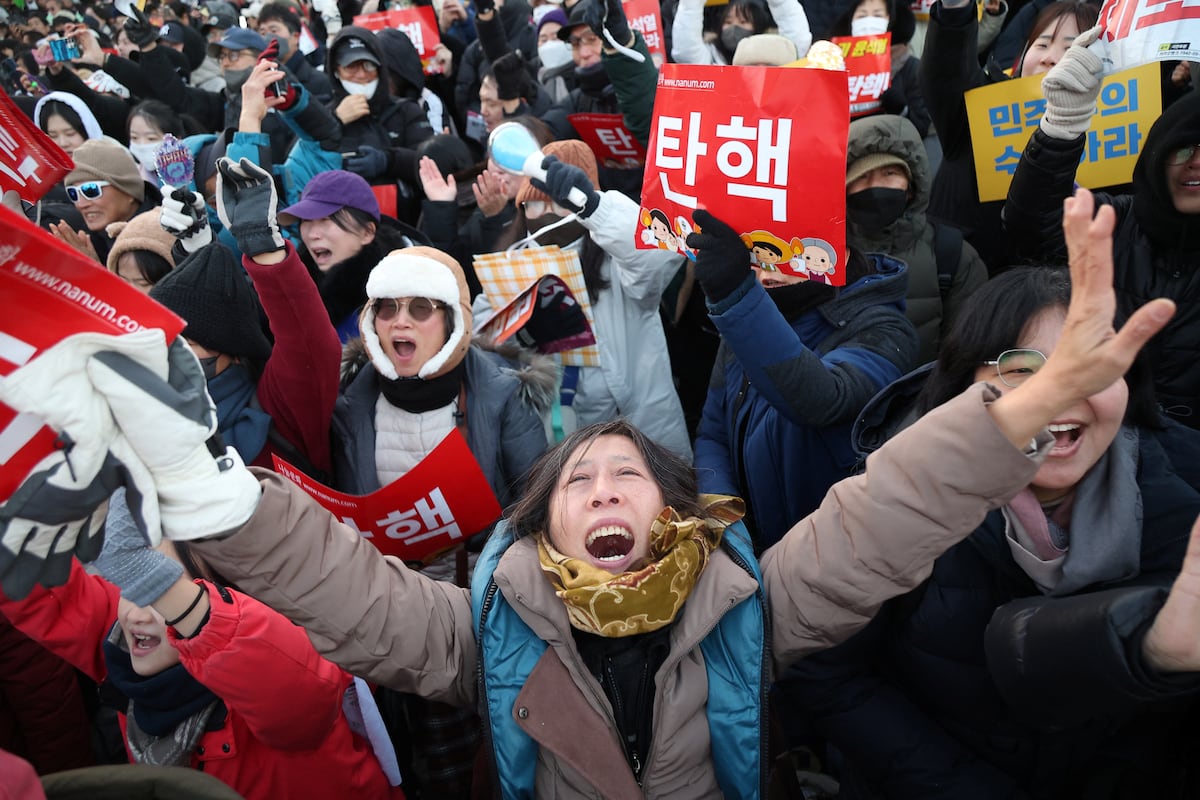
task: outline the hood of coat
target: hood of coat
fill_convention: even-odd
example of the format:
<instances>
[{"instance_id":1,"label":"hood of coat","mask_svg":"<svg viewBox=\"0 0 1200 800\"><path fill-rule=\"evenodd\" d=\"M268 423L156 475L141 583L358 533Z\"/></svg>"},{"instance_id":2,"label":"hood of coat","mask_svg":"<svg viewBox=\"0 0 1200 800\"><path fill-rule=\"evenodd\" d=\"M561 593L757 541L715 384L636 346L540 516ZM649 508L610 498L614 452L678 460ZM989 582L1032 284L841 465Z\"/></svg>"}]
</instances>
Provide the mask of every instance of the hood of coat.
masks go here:
<instances>
[{"instance_id":1,"label":"hood of coat","mask_svg":"<svg viewBox=\"0 0 1200 800\"><path fill-rule=\"evenodd\" d=\"M516 49L520 37L525 34L527 29L534 30L534 38L536 42L536 33L531 24L532 8L525 0L506 0L503 5L498 7L498 13L505 32L506 40ZM536 47L534 53L521 53L528 60L532 60L536 55Z\"/></svg>"},{"instance_id":2,"label":"hood of coat","mask_svg":"<svg viewBox=\"0 0 1200 800\"><path fill-rule=\"evenodd\" d=\"M818 310L836 327L841 321L848 320L867 307L890 303L895 305L902 313L905 309L908 281L908 267L902 260L885 255L876 253L865 255L872 262L873 272L840 289L834 299L820 306Z\"/></svg>"},{"instance_id":3,"label":"hood of coat","mask_svg":"<svg viewBox=\"0 0 1200 800\"><path fill-rule=\"evenodd\" d=\"M336 59L340 48L347 39L354 38L361 39L383 67L389 63L375 33L365 28L353 25L342 28L328 48L326 56L326 71L333 88L333 108L348 94L337 76ZM381 67L377 86L370 100L370 106L378 111L391 96L386 75Z\"/></svg>"},{"instance_id":4,"label":"hood of coat","mask_svg":"<svg viewBox=\"0 0 1200 800\"><path fill-rule=\"evenodd\" d=\"M882 229L868 230L848 222L847 235L850 245L867 252L891 252L910 249L927 228L926 212L929 204L932 177L923 142L916 128L905 118L893 115L877 115L855 120L850 124L847 159L848 166L863 157L872 154L890 154L902 159L907 165L911 176L910 183L911 198L900 218Z\"/></svg>"},{"instance_id":5,"label":"hood of coat","mask_svg":"<svg viewBox=\"0 0 1200 800\"><path fill-rule=\"evenodd\" d=\"M387 29L377 33L377 40L388 70L401 80L402 85L407 91L403 94L411 99L418 99L425 84L424 75L419 54L407 35L397 29Z\"/></svg>"},{"instance_id":6,"label":"hood of coat","mask_svg":"<svg viewBox=\"0 0 1200 800\"><path fill-rule=\"evenodd\" d=\"M1171 152L1180 146L1197 144L1200 140L1200 92L1192 91L1167 108L1150 129L1133 174L1134 197L1133 208L1138 224L1157 247L1174 248L1189 252L1200 250L1200 220L1194 215L1184 214L1176 210L1166 180L1166 161Z\"/></svg>"}]
</instances>

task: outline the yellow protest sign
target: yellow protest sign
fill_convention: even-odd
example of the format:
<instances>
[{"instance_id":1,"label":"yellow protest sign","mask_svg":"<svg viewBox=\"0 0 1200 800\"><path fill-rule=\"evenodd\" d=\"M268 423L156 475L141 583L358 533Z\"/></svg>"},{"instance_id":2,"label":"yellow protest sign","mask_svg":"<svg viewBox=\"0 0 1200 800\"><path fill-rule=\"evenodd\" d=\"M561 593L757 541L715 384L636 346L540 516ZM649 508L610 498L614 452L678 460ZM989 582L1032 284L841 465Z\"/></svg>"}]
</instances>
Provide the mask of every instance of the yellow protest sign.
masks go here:
<instances>
[{"instance_id":1,"label":"yellow protest sign","mask_svg":"<svg viewBox=\"0 0 1200 800\"><path fill-rule=\"evenodd\" d=\"M1156 64L1148 64L1108 75L1103 81L1076 179L1079 184L1091 188L1116 185L1128 182L1147 133L1161 112L1160 67ZM981 87L965 93L980 201L1004 200L1021 154L1044 113L1046 103L1041 91L1041 76L1030 76Z\"/></svg>"}]
</instances>

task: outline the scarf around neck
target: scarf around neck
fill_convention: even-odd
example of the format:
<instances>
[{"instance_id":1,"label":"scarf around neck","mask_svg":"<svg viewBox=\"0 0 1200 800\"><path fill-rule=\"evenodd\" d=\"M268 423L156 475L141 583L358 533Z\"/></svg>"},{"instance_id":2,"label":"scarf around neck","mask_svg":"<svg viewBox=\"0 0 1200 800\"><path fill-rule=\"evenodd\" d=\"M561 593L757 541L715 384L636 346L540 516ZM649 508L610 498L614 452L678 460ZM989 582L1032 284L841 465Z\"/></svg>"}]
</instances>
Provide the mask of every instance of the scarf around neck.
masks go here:
<instances>
[{"instance_id":1,"label":"scarf around neck","mask_svg":"<svg viewBox=\"0 0 1200 800\"><path fill-rule=\"evenodd\" d=\"M673 622L720 542L726 527L743 517L745 504L738 498L720 495L701 495L702 517L681 518L670 506L665 509L651 525L649 560L639 568L616 575L576 558L564 555L553 547L544 533L538 535L538 553L543 572L566 607L571 625L581 631L607 637L622 637L659 630Z\"/></svg>"},{"instance_id":2,"label":"scarf around neck","mask_svg":"<svg viewBox=\"0 0 1200 800\"><path fill-rule=\"evenodd\" d=\"M246 464L252 463L262 450L266 443L271 423L270 415L254 404L256 388L248 370L242 364L233 364L207 382L207 388L216 406L219 431L225 442L235 448Z\"/></svg>"},{"instance_id":3,"label":"scarf around neck","mask_svg":"<svg viewBox=\"0 0 1200 800\"><path fill-rule=\"evenodd\" d=\"M416 377L404 377L392 380L378 374L380 391L390 405L410 413L422 413L443 407L458 399L465 375L465 363L461 362L448 373L428 379Z\"/></svg>"}]
</instances>

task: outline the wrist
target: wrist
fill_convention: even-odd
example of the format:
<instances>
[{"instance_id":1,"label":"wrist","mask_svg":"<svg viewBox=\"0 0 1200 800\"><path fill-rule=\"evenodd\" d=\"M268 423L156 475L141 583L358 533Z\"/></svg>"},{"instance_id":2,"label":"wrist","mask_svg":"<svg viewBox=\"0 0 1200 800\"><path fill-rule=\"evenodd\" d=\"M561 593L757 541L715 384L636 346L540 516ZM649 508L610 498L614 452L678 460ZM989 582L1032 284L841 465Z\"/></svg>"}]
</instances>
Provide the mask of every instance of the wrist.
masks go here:
<instances>
[{"instance_id":1,"label":"wrist","mask_svg":"<svg viewBox=\"0 0 1200 800\"><path fill-rule=\"evenodd\" d=\"M184 638L194 635L207 615L210 605L206 585L182 578L154 604L155 609L162 615L167 625L175 629L178 635Z\"/></svg>"}]
</instances>

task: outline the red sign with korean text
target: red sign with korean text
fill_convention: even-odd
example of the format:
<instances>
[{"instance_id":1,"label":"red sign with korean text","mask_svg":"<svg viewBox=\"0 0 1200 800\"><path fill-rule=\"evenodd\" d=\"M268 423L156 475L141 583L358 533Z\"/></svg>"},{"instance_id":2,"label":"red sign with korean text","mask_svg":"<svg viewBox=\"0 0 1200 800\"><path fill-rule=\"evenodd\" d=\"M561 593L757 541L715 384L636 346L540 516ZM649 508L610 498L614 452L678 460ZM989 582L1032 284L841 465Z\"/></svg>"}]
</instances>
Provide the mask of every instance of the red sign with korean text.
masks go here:
<instances>
[{"instance_id":1,"label":"red sign with korean text","mask_svg":"<svg viewBox=\"0 0 1200 800\"><path fill-rule=\"evenodd\" d=\"M485 530L500 517L501 507L462 435L454 430L415 467L399 479L377 491L363 496L347 495L320 484L277 456L273 456L275 470L291 480L344 523L369 539L384 554L398 557L405 561L426 563L435 556L464 542L471 536Z\"/></svg>"},{"instance_id":2,"label":"red sign with korean text","mask_svg":"<svg viewBox=\"0 0 1200 800\"><path fill-rule=\"evenodd\" d=\"M845 72L828 70L667 64L660 72L641 199L642 213L635 239L639 249L664 248L694 257L684 242L694 227L693 212L702 206L740 232L758 267L840 286L845 283L845 179L848 124Z\"/></svg>"},{"instance_id":3,"label":"red sign with korean text","mask_svg":"<svg viewBox=\"0 0 1200 800\"><path fill-rule=\"evenodd\" d=\"M413 6L408 8L378 12L354 17L352 24L377 32L390 28L401 30L412 42L420 57L425 74L435 74L440 70L430 65L440 41L440 34L433 8L429 6Z\"/></svg>"},{"instance_id":4,"label":"red sign with korean text","mask_svg":"<svg viewBox=\"0 0 1200 800\"><path fill-rule=\"evenodd\" d=\"M1156 61L1200 61L1200 3L1196 0L1104 0L1099 17L1103 30L1098 43L1088 48L1102 56L1105 65L1105 73Z\"/></svg>"},{"instance_id":5,"label":"red sign with korean text","mask_svg":"<svg viewBox=\"0 0 1200 800\"><path fill-rule=\"evenodd\" d=\"M596 157L598 164L605 167L619 169L640 169L645 162L646 151L624 124L621 114L581 113L568 115L567 119L575 129L579 136L590 148Z\"/></svg>"},{"instance_id":6,"label":"red sign with korean text","mask_svg":"<svg viewBox=\"0 0 1200 800\"><path fill-rule=\"evenodd\" d=\"M0 193L14 189L23 200L35 202L64 177L74 166L73 161L17 107L7 94L0 92Z\"/></svg>"},{"instance_id":7,"label":"red sign with korean text","mask_svg":"<svg viewBox=\"0 0 1200 800\"><path fill-rule=\"evenodd\" d=\"M835 37L831 40L841 48L845 62L848 77L850 114L852 118L878 112L882 107L880 96L890 87L891 75L890 41L891 32L885 34L853 37Z\"/></svg>"},{"instance_id":8,"label":"red sign with korean text","mask_svg":"<svg viewBox=\"0 0 1200 800\"><path fill-rule=\"evenodd\" d=\"M7 375L65 337L80 332L123 334L145 329L162 329L170 342L185 326L182 320L92 260L85 257L8 208L0 206L0 375ZM0 403L0 501L8 498L40 460L52 451L56 435L33 414L20 414Z\"/></svg>"},{"instance_id":9,"label":"red sign with korean text","mask_svg":"<svg viewBox=\"0 0 1200 800\"><path fill-rule=\"evenodd\" d=\"M660 68L666 61L666 56L660 5L657 0L623 0L623 8L630 28L641 33L654 62Z\"/></svg>"}]
</instances>

